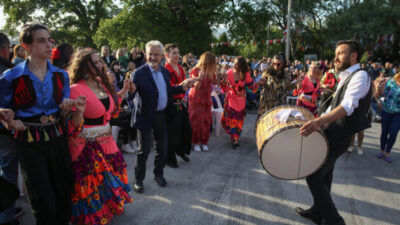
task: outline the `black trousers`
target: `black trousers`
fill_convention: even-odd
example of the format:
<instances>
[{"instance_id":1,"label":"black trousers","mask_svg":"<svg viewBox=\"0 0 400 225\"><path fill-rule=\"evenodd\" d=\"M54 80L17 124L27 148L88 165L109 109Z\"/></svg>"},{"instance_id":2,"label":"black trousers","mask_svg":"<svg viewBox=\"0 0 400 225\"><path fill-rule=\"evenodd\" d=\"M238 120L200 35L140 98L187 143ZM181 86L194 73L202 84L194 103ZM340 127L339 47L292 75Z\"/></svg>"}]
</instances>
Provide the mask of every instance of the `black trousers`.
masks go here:
<instances>
[{"instance_id":1,"label":"black trousers","mask_svg":"<svg viewBox=\"0 0 400 225\"><path fill-rule=\"evenodd\" d=\"M113 126L118 126L122 128L120 132L122 134L123 140L123 144L127 144L136 139L137 136L136 129L130 126L132 113L133 112L130 111L121 113L120 114L118 118L111 119L110 123L112 127ZM115 140L116 142L119 140Z\"/></svg>"},{"instance_id":2,"label":"black trousers","mask_svg":"<svg viewBox=\"0 0 400 225\"><path fill-rule=\"evenodd\" d=\"M180 110L174 109L174 114L172 119L168 118L169 120L167 124L168 126L168 150L166 162L172 164L177 164L176 154L181 156L185 154L189 155L191 150L192 131L186 107L182 106Z\"/></svg>"},{"instance_id":3,"label":"black trousers","mask_svg":"<svg viewBox=\"0 0 400 225\"><path fill-rule=\"evenodd\" d=\"M307 183L313 197L314 201L313 209L321 215L323 219L325 219L328 224L344 224L344 220L339 214L331 197L331 187L333 175L334 166L337 159L344 153L345 153L350 144L351 136L338 139L333 139L329 137L329 134L327 134L328 140L329 151L327 159L325 163L318 171L311 175L306 178Z\"/></svg>"},{"instance_id":4,"label":"black trousers","mask_svg":"<svg viewBox=\"0 0 400 225\"><path fill-rule=\"evenodd\" d=\"M27 189L28 197L31 204L32 210L35 216L37 225L41 225L68 224L70 213L70 195L72 188L72 171L71 160L66 137L63 135L44 142L42 141L29 143L25 142L17 142L17 151L21 167L25 185Z\"/></svg>"},{"instance_id":5,"label":"black trousers","mask_svg":"<svg viewBox=\"0 0 400 225\"><path fill-rule=\"evenodd\" d=\"M150 150L152 144L151 141L152 130L154 136L155 146L155 150L154 171L154 175L158 177L163 176L163 171L165 164L167 153L167 115L166 110L162 110L164 111L157 112L151 127L148 129L141 130L137 129L138 137L139 151L137 154L135 170L135 176L136 180L144 180L146 172L146 163Z\"/></svg>"}]
</instances>

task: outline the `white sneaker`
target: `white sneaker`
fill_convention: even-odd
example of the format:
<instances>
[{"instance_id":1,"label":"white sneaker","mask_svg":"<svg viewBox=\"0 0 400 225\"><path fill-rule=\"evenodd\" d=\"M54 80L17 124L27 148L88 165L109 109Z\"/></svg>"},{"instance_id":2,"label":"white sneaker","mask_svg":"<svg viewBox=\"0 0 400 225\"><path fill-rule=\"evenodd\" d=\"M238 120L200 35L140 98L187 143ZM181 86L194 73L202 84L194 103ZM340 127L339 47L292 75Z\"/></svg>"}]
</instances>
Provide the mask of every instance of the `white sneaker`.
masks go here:
<instances>
[{"instance_id":1,"label":"white sneaker","mask_svg":"<svg viewBox=\"0 0 400 225\"><path fill-rule=\"evenodd\" d=\"M200 152L201 150L200 145L196 144L194 144L193 149L195 152Z\"/></svg>"},{"instance_id":2,"label":"white sneaker","mask_svg":"<svg viewBox=\"0 0 400 225\"><path fill-rule=\"evenodd\" d=\"M204 151L206 152L209 151L209 149L207 145L202 144L201 147L203 152Z\"/></svg>"},{"instance_id":3,"label":"white sneaker","mask_svg":"<svg viewBox=\"0 0 400 225\"><path fill-rule=\"evenodd\" d=\"M130 144L131 148L135 151L137 151L138 148L137 143L136 141L134 141L130 142Z\"/></svg>"},{"instance_id":4,"label":"white sneaker","mask_svg":"<svg viewBox=\"0 0 400 225\"><path fill-rule=\"evenodd\" d=\"M357 149L358 156L359 155L363 155L364 153L362 148L361 147Z\"/></svg>"},{"instance_id":5,"label":"white sneaker","mask_svg":"<svg viewBox=\"0 0 400 225\"><path fill-rule=\"evenodd\" d=\"M136 151L134 148L133 150L129 144L124 144L121 148L122 151L129 153L135 153Z\"/></svg>"},{"instance_id":6,"label":"white sneaker","mask_svg":"<svg viewBox=\"0 0 400 225\"><path fill-rule=\"evenodd\" d=\"M355 147L353 146L351 146L346 150L351 153L352 152L353 152Z\"/></svg>"}]
</instances>

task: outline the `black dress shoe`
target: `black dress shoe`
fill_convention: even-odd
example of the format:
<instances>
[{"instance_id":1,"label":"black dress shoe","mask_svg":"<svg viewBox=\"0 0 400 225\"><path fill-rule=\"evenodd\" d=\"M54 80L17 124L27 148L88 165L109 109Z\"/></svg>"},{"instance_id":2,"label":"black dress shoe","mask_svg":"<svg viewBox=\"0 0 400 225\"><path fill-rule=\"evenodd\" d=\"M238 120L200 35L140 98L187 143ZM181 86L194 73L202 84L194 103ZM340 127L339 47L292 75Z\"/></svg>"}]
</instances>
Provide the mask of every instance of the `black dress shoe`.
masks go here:
<instances>
[{"instance_id":1,"label":"black dress shoe","mask_svg":"<svg viewBox=\"0 0 400 225\"><path fill-rule=\"evenodd\" d=\"M136 182L135 180L134 187L134 191L138 193L142 193L144 190L143 181L139 180L137 180Z\"/></svg>"},{"instance_id":2,"label":"black dress shoe","mask_svg":"<svg viewBox=\"0 0 400 225\"><path fill-rule=\"evenodd\" d=\"M295 210L299 215L308 219L312 220L315 224L320 225L322 224L322 218L320 214L316 212L314 208L311 208L306 210L300 207L296 207Z\"/></svg>"},{"instance_id":3,"label":"black dress shoe","mask_svg":"<svg viewBox=\"0 0 400 225\"><path fill-rule=\"evenodd\" d=\"M184 161L189 162L190 160L190 158L184 154L178 154L178 156L180 156Z\"/></svg>"},{"instance_id":4,"label":"black dress shoe","mask_svg":"<svg viewBox=\"0 0 400 225\"><path fill-rule=\"evenodd\" d=\"M343 219L344 218L340 218L339 220L333 223L329 223L325 220L322 221L321 225L346 225Z\"/></svg>"},{"instance_id":5,"label":"black dress shoe","mask_svg":"<svg viewBox=\"0 0 400 225\"><path fill-rule=\"evenodd\" d=\"M179 168L178 164L176 163L166 163L166 165L172 168Z\"/></svg>"},{"instance_id":6,"label":"black dress shoe","mask_svg":"<svg viewBox=\"0 0 400 225\"><path fill-rule=\"evenodd\" d=\"M167 182L164 177L160 176L161 177L154 177L155 181L157 182L159 186L164 187L167 185Z\"/></svg>"}]
</instances>

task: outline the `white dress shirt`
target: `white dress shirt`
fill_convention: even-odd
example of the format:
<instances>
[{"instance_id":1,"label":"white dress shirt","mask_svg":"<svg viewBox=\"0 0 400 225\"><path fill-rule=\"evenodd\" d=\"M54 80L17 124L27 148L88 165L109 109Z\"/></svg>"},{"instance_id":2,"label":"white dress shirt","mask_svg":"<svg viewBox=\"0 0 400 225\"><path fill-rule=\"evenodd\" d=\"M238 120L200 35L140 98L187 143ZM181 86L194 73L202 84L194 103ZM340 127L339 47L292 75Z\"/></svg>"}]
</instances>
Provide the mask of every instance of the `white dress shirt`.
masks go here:
<instances>
[{"instance_id":1,"label":"white dress shirt","mask_svg":"<svg viewBox=\"0 0 400 225\"><path fill-rule=\"evenodd\" d=\"M340 104L346 111L347 116L350 116L359 105L359 101L366 96L370 88L371 80L366 71L362 70L354 74L349 83L345 92L344 98L342 100ZM336 96L337 92L349 75L355 71L360 68L360 64L357 63L339 74L340 81L336 90L335 94ZM328 114L331 110L331 106L324 112Z\"/></svg>"}]
</instances>

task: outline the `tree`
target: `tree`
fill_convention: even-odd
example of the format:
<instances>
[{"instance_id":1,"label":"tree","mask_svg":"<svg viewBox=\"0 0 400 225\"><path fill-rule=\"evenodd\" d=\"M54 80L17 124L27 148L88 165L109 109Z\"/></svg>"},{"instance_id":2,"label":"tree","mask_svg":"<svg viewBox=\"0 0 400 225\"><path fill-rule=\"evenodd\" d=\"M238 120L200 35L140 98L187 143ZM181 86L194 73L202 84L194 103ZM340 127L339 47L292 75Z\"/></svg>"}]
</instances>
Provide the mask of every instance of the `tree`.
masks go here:
<instances>
[{"instance_id":1,"label":"tree","mask_svg":"<svg viewBox=\"0 0 400 225\"><path fill-rule=\"evenodd\" d=\"M225 1L205 0L192 1L186 0L168 0L162 1L140 0L125 0L122 12L112 19L106 19L102 21L100 27L95 36L95 41L97 45L108 43L114 48L121 47L122 43L131 46L144 43L155 38L163 43L177 43L182 53L189 52L200 54L209 48L212 38L212 32L211 27L219 23L225 5Z\"/></svg>"},{"instance_id":2,"label":"tree","mask_svg":"<svg viewBox=\"0 0 400 225\"><path fill-rule=\"evenodd\" d=\"M4 7L4 12L7 16L5 28L12 34L15 33L17 28L21 25L28 22L35 21L45 24L52 30L52 35L57 42L68 42L75 45L84 46L93 46L93 41L92 36L96 31L102 18L109 18L118 13L119 10L112 0L33 0L27 1L1 0L0 5Z\"/></svg>"},{"instance_id":3,"label":"tree","mask_svg":"<svg viewBox=\"0 0 400 225\"><path fill-rule=\"evenodd\" d=\"M380 58L383 60L393 61L399 59L400 39L399 35L400 33L400 2L395 0L363 0L365 1L355 3L345 8L338 10L337 14L330 15L327 19L326 33L334 40L348 39L352 38L360 41L365 50L375 51L375 58ZM394 40L391 39L393 34ZM389 36L391 40L387 40Z\"/></svg>"},{"instance_id":4,"label":"tree","mask_svg":"<svg viewBox=\"0 0 400 225\"><path fill-rule=\"evenodd\" d=\"M283 37L282 31L286 30L287 20L287 12L288 0L249 0L245 1L235 0L231 0L229 5L230 7L227 11L231 12L230 16L226 22L228 24L230 35L248 42L254 40L258 42L267 39L268 24L276 30L275 36L270 35L270 39L279 39ZM327 38L324 32L324 18L329 14L334 12L334 6L340 6L341 0L333 0L329 1L317 0L295 0L292 5L291 46L292 57L304 54L304 45L311 46L313 51L317 51L323 56L325 52L325 42ZM255 54L260 55L265 50L265 46L257 46ZM284 51L284 45L279 45L280 51Z\"/></svg>"}]
</instances>

